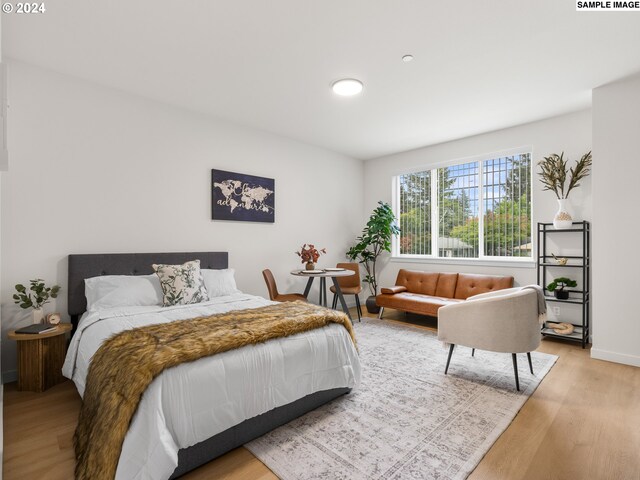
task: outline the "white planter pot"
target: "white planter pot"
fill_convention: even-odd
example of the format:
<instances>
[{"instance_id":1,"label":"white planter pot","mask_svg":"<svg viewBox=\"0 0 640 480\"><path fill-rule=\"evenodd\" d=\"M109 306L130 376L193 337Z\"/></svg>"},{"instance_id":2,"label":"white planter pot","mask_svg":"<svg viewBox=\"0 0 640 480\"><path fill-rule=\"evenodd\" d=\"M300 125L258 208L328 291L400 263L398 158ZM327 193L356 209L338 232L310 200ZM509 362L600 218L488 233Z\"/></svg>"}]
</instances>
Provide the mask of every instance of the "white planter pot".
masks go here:
<instances>
[{"instance_id":1,"label":"white planter pot","mask_svg":"<svg viewBox=\"0 0 640 480\"><path fill-rule=\"evenodd\" d=\"M567 199L558 199L558 210L555 215L553 220L553 224L556 229L570 229L572 226L573 219L567 208Z\"/></svg>"},{"instance_id":2,"label":"white planter pot","mask_svg":"<svg viewBox=\"0 0 640 480\"><path fill-rule=\"evenodd\" d=\"M34 324L38 324L43 323L44 317L44 312L42 308L38 309L34 309L33 312L33 322Z\"/></svg>"}]
</instances>

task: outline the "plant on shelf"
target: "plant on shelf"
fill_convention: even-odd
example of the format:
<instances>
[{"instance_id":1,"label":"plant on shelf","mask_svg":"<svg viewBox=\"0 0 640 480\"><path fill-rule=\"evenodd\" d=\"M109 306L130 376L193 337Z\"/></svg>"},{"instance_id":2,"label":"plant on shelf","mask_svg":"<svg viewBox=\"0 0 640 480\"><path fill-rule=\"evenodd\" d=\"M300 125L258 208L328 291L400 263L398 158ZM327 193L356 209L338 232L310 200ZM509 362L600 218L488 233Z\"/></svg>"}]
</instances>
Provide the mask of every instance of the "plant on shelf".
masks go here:
<instances>
[{"instance_id":1,"label":"plant on shelf","mask_svg":"<svg viewBox=\"0 0 640 480\"><path fill-rule=\"evenodd\" d=\"M577 286L577 281L573 280L566 277L555 278L546 288L549 292L550 291L554 292L554 296L559 299L563 299L565 300L569 298L569 292L564 290L565 287L570 287L572 288Z\"/></svg>"},{"instance_id":2,"label":"plant on shelf","mask_svg":"<svg viewBox=\"0 0 640 480\"><path fill-rule=\"evenodd\" d=\"M306 264L305 267L306 270L313 270L321 254L326 254L326 247L319 250L312 244L304 244L299 251L294 252L301 258L301 262Z\"/></svg>"},{"instance_id":3,"label":"plant on shelf","mask_svg":"<svg viewBox=\"0 0 640 480\"><path fill-rule=\"evenodd\" d=\"M566 200L573 189L581 185L578 183L589 175L592 164L592 155L590 150L588 153L584 154L574 167L567 168L567 162L564 158L564 151L560 155L552 154L538 163L540 180L544 186L544 190L549 190L554 192L558 200L559 208L554 217L553 223L555 228L560 229L564 229L571 228L573 219L567 210L566 204Z\"/></svg>"},{"instance_id":4,"label":"plant on shelf","mask_svg":"<svg viewBox=\"0 0 640 480\"><path fill-rule=\"evenodd\" d=\"M379 200L378 206L372 213L363 231L361 236L357 237L357 243L347 251L347 256L350 260L355 261L363 265L366 273L363 279L364 282L368 283L371 295L366 302L367 310L371 313L376 313L380 310L375 303L375 299L378 289L376 266L377 261L382 252L391 252L391 241L394 235L398 235L400 231L390 205Z\"/></svg>"},{"instance_id":5,"label":"plant on shelf","mask_svg":"<svg viewBox=\"0 0 640 480\"><path fill-rule=\"evenodd\" d=\"M25 309L33 308L33 323L40 323L44 317L43 312L43 306L49 302L51 298L56 299L61 288L58 284L51 287L47 287L43 279L34 279L30 281L30 285L28 290L24 285L18 283L15 287L17 293L13 295L14 303Z\"/></svg>"}]
</instances>

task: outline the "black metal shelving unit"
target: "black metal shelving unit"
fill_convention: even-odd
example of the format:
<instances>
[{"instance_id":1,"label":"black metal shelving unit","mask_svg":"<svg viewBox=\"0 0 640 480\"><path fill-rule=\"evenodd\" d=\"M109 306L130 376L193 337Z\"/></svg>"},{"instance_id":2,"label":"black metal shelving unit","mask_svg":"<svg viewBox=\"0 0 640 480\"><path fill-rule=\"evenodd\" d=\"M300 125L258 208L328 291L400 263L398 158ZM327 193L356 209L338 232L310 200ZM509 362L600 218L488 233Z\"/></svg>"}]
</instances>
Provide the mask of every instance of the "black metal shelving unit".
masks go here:
<instances>
[{"instance_id":1,"label":"black metal shelving unit","mask_svg":"<svg viewBox=\"0 0 640 480\"><path fill-rule=\"evenodd\" d=\"M581 270L582 278L582 290L569 290L569 299L565 300L559 299L552 295L547 295L545 289L545 297L548 302L554 302L581 305L581 313L582 323L578 324L573 321L565 321L574 325L574 332L568 335L557 334L545 324L542 328L542 335L571 341L580 342L584 349L589 342L590 330L590 270L591 266L590 259L590 224L587 220L581 222L573 222L571 228L559 230L555 229L552 223L538 223L537 241L538 239L537 282L543 289L549 282L547 276L548 269L567 269ZM557 256L567 258L567 265L560 265L554 262L551 253L547 251L547 236L558 233L580 233L582 238L582 255L572 256L558 254Z\"/></svg>"}]
</instances>

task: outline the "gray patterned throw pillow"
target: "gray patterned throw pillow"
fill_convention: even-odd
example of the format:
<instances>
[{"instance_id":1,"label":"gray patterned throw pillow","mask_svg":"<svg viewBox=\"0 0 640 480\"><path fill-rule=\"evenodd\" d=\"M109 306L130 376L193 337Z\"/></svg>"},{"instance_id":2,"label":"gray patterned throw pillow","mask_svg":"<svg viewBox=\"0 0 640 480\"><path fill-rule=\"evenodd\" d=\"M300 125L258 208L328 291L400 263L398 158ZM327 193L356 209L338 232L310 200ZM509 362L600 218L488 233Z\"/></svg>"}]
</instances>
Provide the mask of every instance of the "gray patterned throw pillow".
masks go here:
<instances>
[{"instance_id":1,"label":"gray patterned throw pillow","mask_svg":"<svg viewBox=\"0 0 640 480\"><path fill-rule=\"evenodd\" d=\"M200 269L200 260L193 260L180 265L174 265L154 264L152 267L159 278L163 293L163 306L182 305L199 303L209 300Z\"/></svg>"}]
</instances>

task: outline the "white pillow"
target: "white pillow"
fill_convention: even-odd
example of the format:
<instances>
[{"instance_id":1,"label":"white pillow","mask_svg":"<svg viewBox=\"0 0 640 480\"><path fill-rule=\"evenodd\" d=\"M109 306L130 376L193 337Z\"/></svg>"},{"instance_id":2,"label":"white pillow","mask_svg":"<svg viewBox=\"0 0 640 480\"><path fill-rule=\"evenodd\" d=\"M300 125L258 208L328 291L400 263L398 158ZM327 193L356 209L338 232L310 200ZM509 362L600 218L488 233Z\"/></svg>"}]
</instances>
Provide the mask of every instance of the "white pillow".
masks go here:
<instances>
[{"instance_id":1,"label":"white pillow","mask_svg":"<svg viewBox=\"0 0 640 480\"><path fill-rule=\"evenodd\" d=\"M209 298L231 295L241 293L237 288L234 276L235 270L233 269L202 269L201 272Z\"/></svg>"},{"instance_id":2,"label":"white pillow","mask_svg":"<svg viewBox=\"0 0 640 480\"><path fill-rule=\"evenodd\" d=\"M163 302L163 294L157 274L139 276L119 275L106 275L85 279L85 295L87 299L87 311L103 308L130 306L161 306Z\"/></svg>"}]
</instances>

